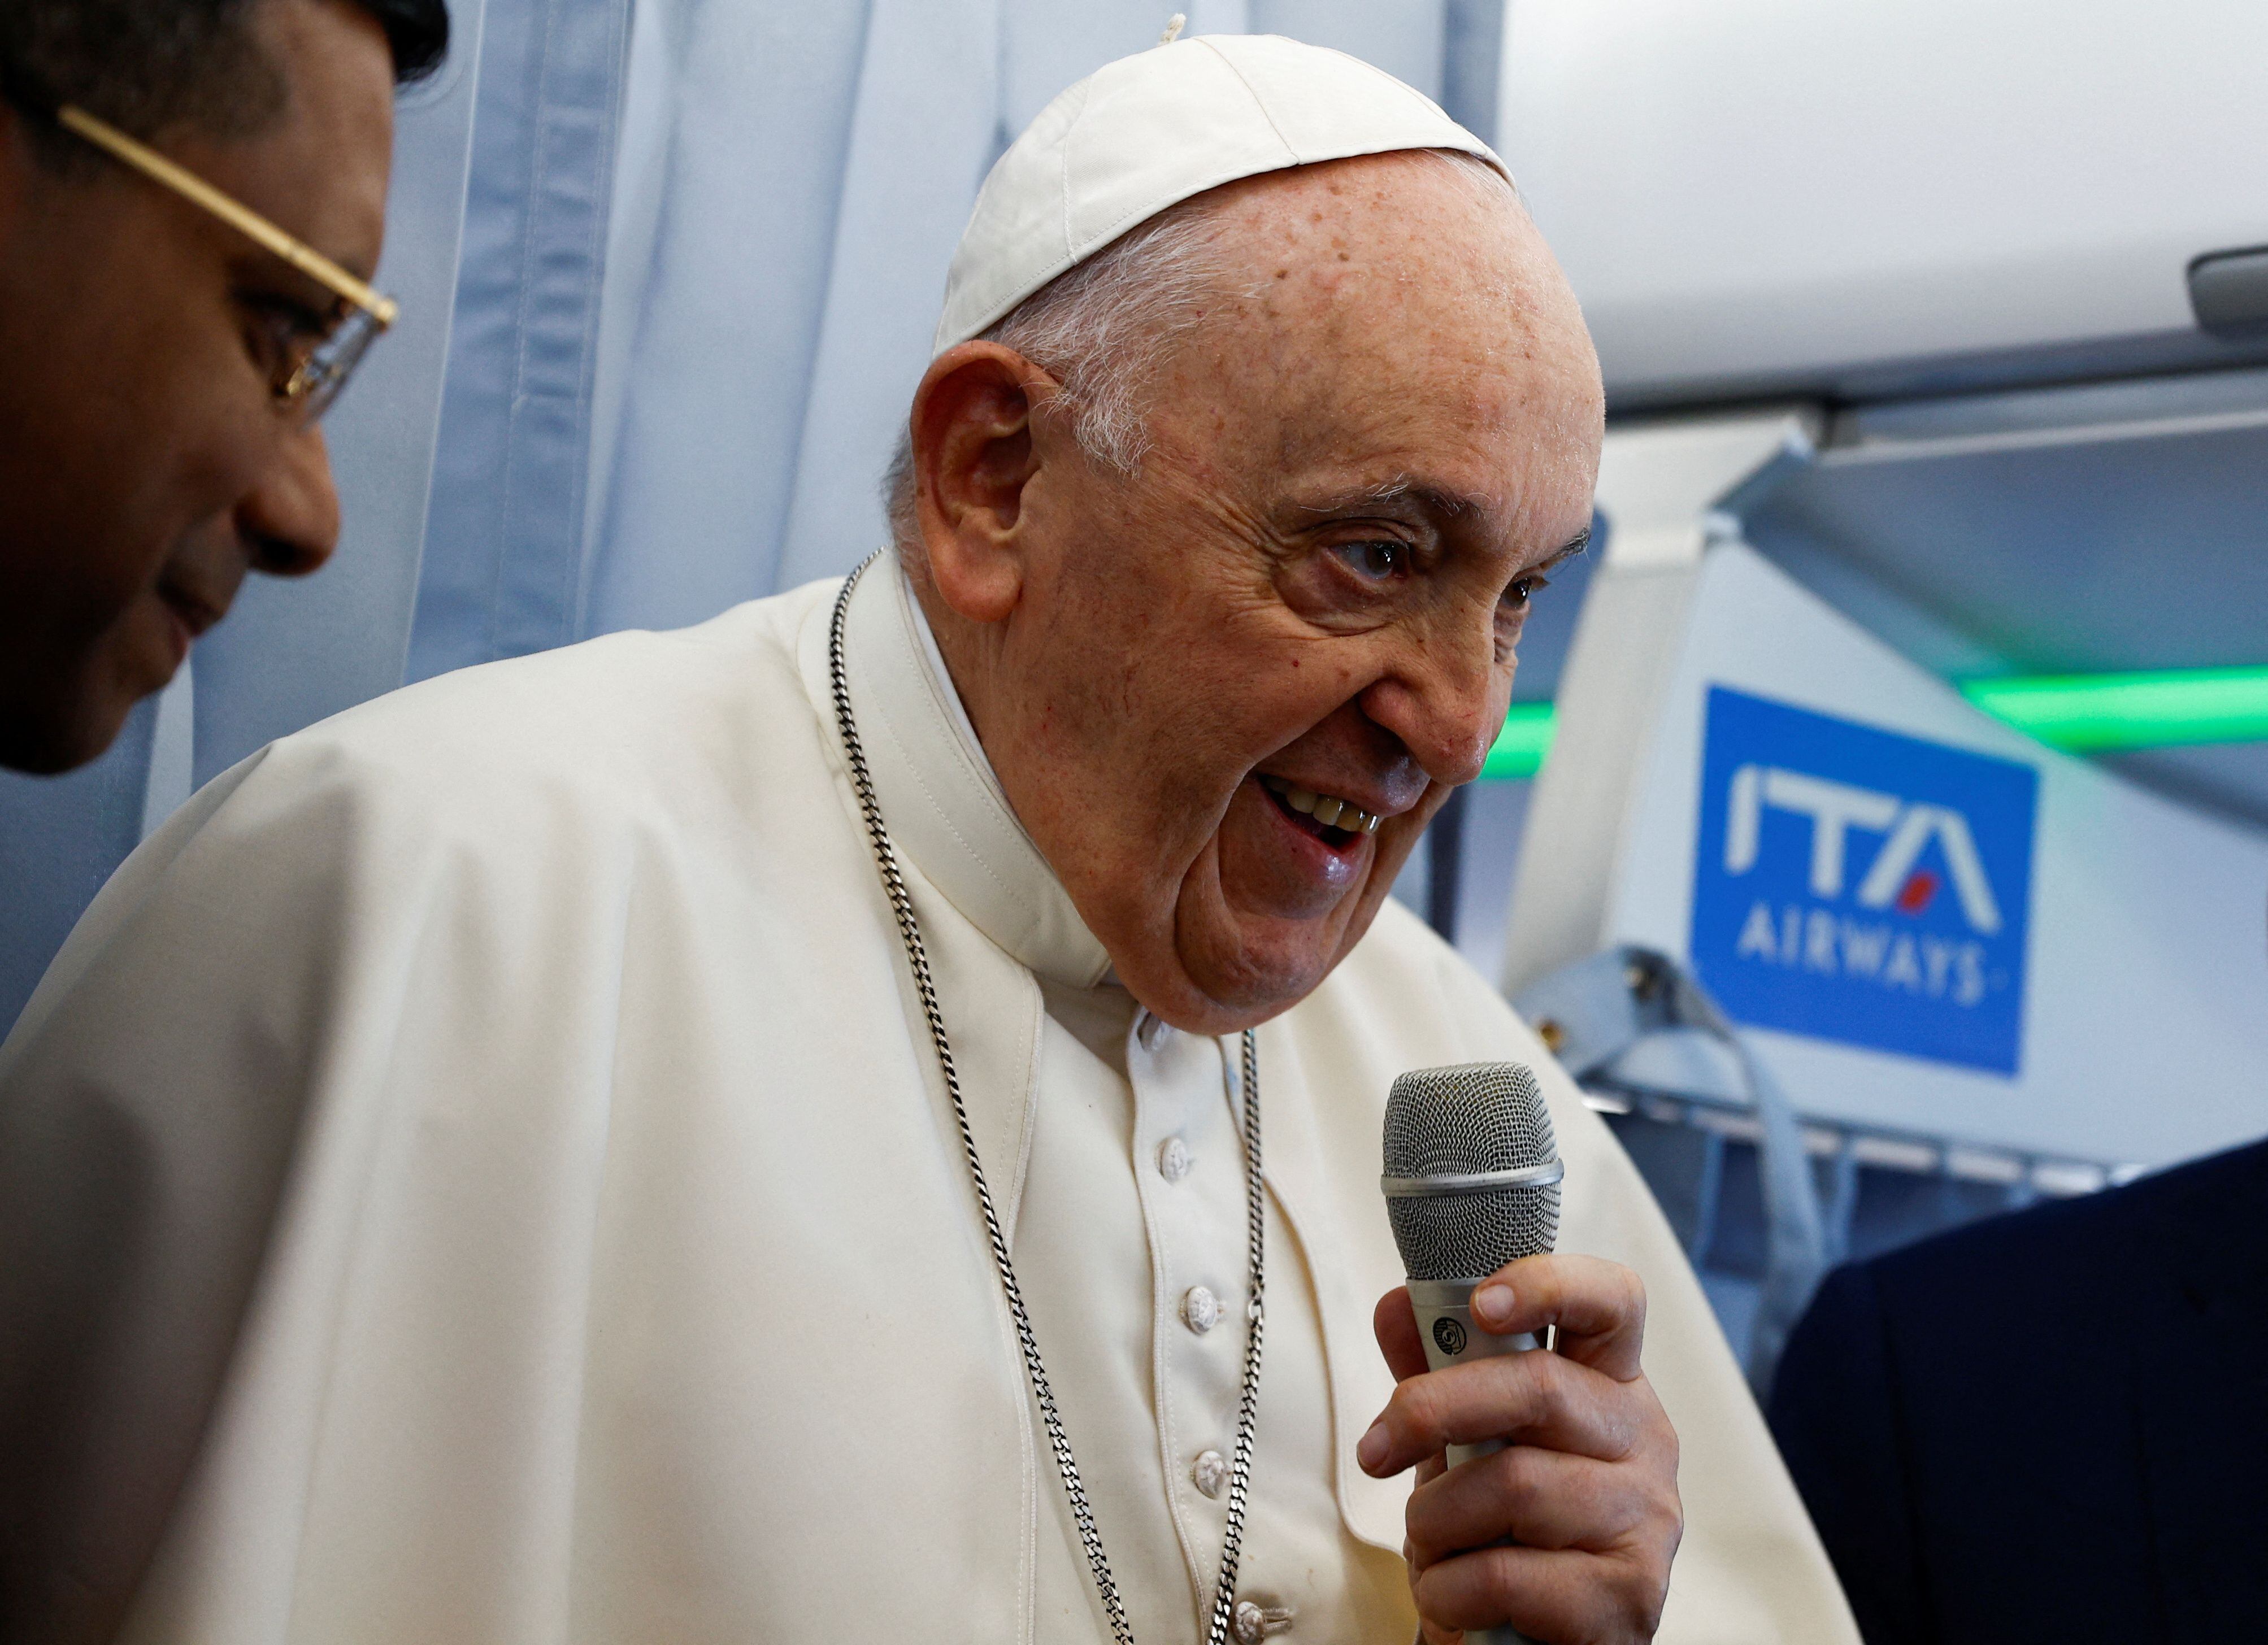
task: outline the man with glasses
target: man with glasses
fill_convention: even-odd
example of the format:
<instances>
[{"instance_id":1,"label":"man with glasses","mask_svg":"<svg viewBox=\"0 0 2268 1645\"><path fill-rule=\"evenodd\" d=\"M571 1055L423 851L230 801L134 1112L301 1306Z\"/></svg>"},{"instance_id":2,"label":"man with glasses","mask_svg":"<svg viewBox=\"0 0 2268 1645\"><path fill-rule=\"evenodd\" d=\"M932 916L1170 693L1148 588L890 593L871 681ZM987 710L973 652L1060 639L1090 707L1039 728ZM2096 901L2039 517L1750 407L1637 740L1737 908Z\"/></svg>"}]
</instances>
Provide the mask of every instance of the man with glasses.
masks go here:
<instances>
[{"instance_id":1,"label":"man with glasses","mask_svg":"<svg viewBox=\"0 0 2268 1645\"><path fill-rule=\"evenodd\" d=\"M55 773L87 762L108 746L134 702L166 684L199 635L225 614L247 570L302 576L323 565L336 542L339 509L318 420L395 308L368 284L382 241L392 140L392 86L431 70L447 45L446 0L8 0L0 8L0 767Z\"/></svg>"}]
</instances>

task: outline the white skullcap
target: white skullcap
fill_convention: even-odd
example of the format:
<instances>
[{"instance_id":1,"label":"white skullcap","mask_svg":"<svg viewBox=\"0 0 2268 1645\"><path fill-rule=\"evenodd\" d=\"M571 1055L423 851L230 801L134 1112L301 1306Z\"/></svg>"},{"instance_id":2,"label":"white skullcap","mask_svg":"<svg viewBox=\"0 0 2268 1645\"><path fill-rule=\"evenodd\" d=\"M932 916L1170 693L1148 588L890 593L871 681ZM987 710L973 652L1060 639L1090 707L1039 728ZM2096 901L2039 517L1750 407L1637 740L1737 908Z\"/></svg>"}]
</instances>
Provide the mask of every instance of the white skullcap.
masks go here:
<instances>
[{"instance_id":1,"label":"white skullcap","mask_svg":"<svg viewBox=\"0 0 2268 1645\"><path fill-rule=\"evenodd\" d=\"M1471 153L1510 177L1498 156L1422 94L1381 70L1344 54L1272 35L1207 35L1160 46L1108 64L1057 96L1000 158L985 180L952 264L933 349L937 353L979 334L1047 283L1168 206L1232 180L1311 163L1390 151L1435 149Z\"/></svg>"}]
</instances>

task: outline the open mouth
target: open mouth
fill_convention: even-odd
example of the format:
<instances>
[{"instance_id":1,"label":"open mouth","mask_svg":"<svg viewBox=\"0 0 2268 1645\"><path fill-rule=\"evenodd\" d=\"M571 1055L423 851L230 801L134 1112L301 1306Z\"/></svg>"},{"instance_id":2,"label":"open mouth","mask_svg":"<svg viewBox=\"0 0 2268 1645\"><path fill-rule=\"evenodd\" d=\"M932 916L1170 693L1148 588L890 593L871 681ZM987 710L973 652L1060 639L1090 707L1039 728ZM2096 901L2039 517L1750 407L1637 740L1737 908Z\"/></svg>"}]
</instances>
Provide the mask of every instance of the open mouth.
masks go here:
<instances>
[{"instance_id":1,"label":"open mouth","mask_svg":"<svg viewBox=\"0 0 2268 1645\"><path fill-rule=\"evenodd\" d=\"M1260 782L1278 806L1293 824L1314 835L1336 852L1345 850L1361 836L1376 832L1382 818L1339 797L1311 791L1277 776L1262 773Z\"/></svg>"}]
</instances>

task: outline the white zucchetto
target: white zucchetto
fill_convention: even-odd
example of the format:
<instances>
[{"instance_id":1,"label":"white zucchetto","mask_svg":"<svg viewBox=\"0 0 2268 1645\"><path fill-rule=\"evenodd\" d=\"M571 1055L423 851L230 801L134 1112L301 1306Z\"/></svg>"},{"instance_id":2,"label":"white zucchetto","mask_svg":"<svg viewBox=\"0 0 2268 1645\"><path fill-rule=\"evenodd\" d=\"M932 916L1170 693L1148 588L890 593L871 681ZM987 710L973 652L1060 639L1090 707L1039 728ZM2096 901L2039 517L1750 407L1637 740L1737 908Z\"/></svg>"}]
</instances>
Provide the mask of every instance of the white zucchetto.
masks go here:
<instances>
[{"instance_id":1,"label":"white zucchetto","mask_svg":"<svg viewBox=\"0 0 2268 1645\"><path fill-rule=\"evenodd\" d=\"M1162 210L1212 187L1270 171L1361 155L1427 149L1466 151L1509 175L1498 156L1422 94L1380 70L1343 53L1271 35L1206 35L1160 46L1111 62L1056 97L991 168L952 262L934 352L977 336L1052 280Z\"/></svg>"}]
</instances>

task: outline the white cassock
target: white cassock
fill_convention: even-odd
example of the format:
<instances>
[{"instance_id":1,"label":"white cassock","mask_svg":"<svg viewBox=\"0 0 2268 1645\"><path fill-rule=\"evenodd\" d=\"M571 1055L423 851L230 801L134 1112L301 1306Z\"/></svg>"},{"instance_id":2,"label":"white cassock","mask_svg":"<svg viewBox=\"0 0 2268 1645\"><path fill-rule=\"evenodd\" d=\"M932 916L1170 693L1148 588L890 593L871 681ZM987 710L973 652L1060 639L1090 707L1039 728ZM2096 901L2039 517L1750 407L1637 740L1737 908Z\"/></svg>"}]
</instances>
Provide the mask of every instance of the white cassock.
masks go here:
<instances>
[{"instance_id":1,"label":"white cassock","mask_svg":"<svg viewBox=\"0 0 2268 1645\"><path fill-rule=\"evenodd\" d=\"M99 1542L104 1493L131 1492L132 1456L196 1431L206 1361L218 1399L126 1636L146 1642L1093 1641L1108 1636L1025 1380L944 1093L841 759L826 683L831 583L755 603L684 633L632 634L428 681L284 740L215 782L123 868L85 917L0 1057L0 1145L13 1181L97 1183L107 1245L49 1194L53 1249L101 1247L100 1419L67 1445ZM1235 1043L1182 1034L1138 1010L1000 793L891 561L855 597L846 649L858 720L929 945L978 1142L1138 1640L1200 1637L1226 1514L1202 1459L1232 1445L1248 1285ZM1377 1186L1382 1100L1410 1067L1513 1058L1540 1070L1567 1169L1562 1245L1630 1263L1651 1289L1646 1362L1682 1438L1686 1531L1661 1638L1679 1645L1856 1641L1822 1551L1672 1233L1612 1137L1504 1002L1420 924L1395 905L1313 996L1260 1030L1269 1315L1241 1597L1285 1612L1287 1641L1407 1641L1414 1622L1398 1552L1407 1480L1369 1480L1352 1451L1390 1392L1369 1316L1401 1274Z\"/></svg>"}]
</instances>

